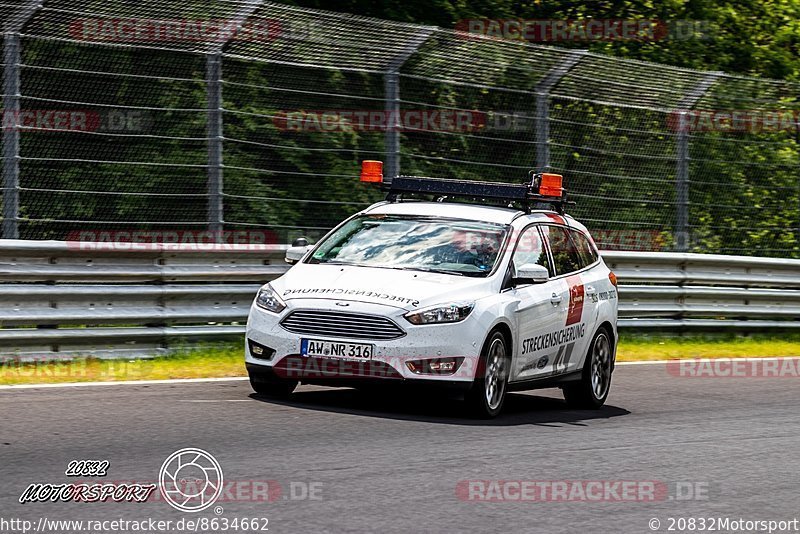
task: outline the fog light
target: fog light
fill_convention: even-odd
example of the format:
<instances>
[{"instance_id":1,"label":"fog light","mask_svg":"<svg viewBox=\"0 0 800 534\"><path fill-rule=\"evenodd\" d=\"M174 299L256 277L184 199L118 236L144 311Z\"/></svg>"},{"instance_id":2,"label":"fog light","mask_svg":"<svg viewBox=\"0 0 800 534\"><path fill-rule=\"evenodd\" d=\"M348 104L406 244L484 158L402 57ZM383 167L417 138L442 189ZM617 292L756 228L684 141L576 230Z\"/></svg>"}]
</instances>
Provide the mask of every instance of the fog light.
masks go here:
<instances>
[{"instance_id":1,"label":"fog light","mask_svg":"<svg viewBox=\"0 0 800 534\"><path fill-rule=\"evenodd\" d=\"M248 340L249 347L251 355L256 359L271 360L275 354L275 349L259 344L251 340Z\"/></svg>"},{"instance_id":2,"label":"fog light","mask_svg":"<svg viewBox=\"0 0 800 534\"><path fill-rule=\"evenodd\" d=\"M456 367L456 362L451 360L452 361L447 361L431 362L428 367L433 371L444 372L451 373L455 371Z\"/></svg>"},{"instance_id":3,"label":"fog light","mask_svg":"<svg viewBox=\"0 0 800 534\"><path fill-rule=\"evenodd\" d=\"M455 373L460 367L464 360L463 356L453 358L443 358L420 360L410 361L406 362L407 369L416 374L429 374L450 375Z\"/></svg>"}]
</instances>

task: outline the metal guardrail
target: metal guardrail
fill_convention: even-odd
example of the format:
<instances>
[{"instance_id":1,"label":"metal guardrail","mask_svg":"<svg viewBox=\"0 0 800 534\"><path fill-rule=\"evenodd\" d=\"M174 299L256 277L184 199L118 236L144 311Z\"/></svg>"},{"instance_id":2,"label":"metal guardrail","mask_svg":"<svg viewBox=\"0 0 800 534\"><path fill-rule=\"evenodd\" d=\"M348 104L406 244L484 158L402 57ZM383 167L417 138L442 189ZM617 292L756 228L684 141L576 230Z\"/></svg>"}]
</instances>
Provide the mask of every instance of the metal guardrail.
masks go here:
<instances>
[{"instance_id":1,"label":"metal guardrail","mask_svg":"<svg viewBox=\"0 0 800 534\"><path fill-rule=\"evenodd\" d=\"M619 277L619 326L627 328L656 329L736 329L744 332L765 329L787 329L800 328L800 260L682 253L606 252L601 253L607 263Z\"/></svg>"},{"instance_id":2,"label":"metal guardrail","mask_svg":"<svg viewBox=\"0 0 800 534\"><path fill-rule=\"evenodd\" d=\"M123 250L119 244L0 240L0 355L21 357L62 356L90 354L100 357L127 357L160 353L179 342L241 338L252 298L260 285L282 274L288 267L283 261L286 245L165 245L139 244ZM659 329L709 329L730 328L746 331L776 328L800 328L800 260L690 254L605 251L602 256L619 277L620 326L624 328Z\"/></svg>"},{"instance_id":3,"label":"metal guardrail","mask_svg":"<svg viewBox=\"0 0 800 534\"><path fill-rule=\"evenodd\" d=\"M126 250L122 244L43 241L0 240L0 356L16 355L22 358L89 354L99 357L132 357L157 354L179 342L210 341L241 338L253 295L261 285L286 271L285 245L232 245L216 244L187 246L173 245L133 244Z\"/></svg>"}]
</instances>

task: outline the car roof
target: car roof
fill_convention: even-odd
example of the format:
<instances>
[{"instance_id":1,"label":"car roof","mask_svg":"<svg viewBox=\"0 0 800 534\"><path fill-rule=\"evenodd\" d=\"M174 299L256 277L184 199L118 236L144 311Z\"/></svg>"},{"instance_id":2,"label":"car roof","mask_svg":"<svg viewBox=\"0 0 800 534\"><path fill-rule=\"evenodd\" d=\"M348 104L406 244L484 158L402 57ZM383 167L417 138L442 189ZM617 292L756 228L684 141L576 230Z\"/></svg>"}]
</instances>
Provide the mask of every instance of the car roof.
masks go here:
<instances>
[{"instance_id":1,"label":"car roof","mask_svg":"<svg viewBox=\"0 0 800 534\"><path fill-rule=\"evenodd\" d=\"M525 213L517 209L459 203L411 201L403 202L382 202L369 207L362 213L394 215L412 215L463 219L501 224L509 224L515 219Z\"/></svg>"},{"instance_id":2,"label":"car roof","mask_svg":"<svg viewBox=\"0 0 800 534\"><path fill-rule=\"evenodd\" d=\"M408 201L404 202L382 202L372 205L361 213L396 215L410 215L453 218L487 222L499 224L510 224L515 221L520 222L525 225L535 222L546 222L566 225L586 231L585 226L578 222L569 215L562 216L552 211L542 210L535 210L528 214L518 209L493 206L485 206L473 204L438 202Z\"/></svg>"},{"instance_id":3,"label":"car roof","mask_svg":"<svg viewBox=\"0 0 800 534\"><path fill-rule=\"evenodd\" d=\"M525 225L536 222L541 222L562 225L581 230L588 233L588 229L581 223L568 214L561 215L552 211L532 211L531 213L526 215L523 221Z\"/></svg>"}]
</instances>

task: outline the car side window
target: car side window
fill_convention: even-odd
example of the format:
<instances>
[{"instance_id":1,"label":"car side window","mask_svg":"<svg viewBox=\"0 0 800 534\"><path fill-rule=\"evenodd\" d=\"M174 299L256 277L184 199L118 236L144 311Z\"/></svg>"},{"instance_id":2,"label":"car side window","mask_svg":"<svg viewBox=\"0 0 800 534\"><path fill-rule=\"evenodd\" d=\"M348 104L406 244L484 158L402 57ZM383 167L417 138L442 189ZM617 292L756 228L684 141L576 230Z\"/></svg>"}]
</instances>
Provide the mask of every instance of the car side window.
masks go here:
<instances>
[{"instance_id":1,"label":"car side window","mask_svg":"<svg viewBox=\"0 0 800 534\"><path fill-rule=\"evenodd\" d=\"M541 265L547 268L552 277L554 273L541 237L538 226L532 226L523 231L518 241L512 260L515 271L518 271L521 266L527 264L534 264Z\"/></svg>"},{"instance_id":2,"label":"car side window","mask_svg":"<svg viewBox=\"0 0 800 534\"><path fill-rule=\"evenodd\" d=\"M583 268L581 258L575 246L569 236L569 232L566 228L554 226L543 226L542 230L548 240L553 258L554 266L557 275L565 275L579 270Z\"/></svg>"},{"instance_id":3,"label":"car side window","mask_svg":"<svg viewBox=\"0 0 800 534\"><path fill-rule=\"evenodd\" d=\"M595 248L585 234L577 230L571 229L569 232L573 242L581 261L582 267L587 267L598 261L598 254Z\"/></svg>"}]
</instances>

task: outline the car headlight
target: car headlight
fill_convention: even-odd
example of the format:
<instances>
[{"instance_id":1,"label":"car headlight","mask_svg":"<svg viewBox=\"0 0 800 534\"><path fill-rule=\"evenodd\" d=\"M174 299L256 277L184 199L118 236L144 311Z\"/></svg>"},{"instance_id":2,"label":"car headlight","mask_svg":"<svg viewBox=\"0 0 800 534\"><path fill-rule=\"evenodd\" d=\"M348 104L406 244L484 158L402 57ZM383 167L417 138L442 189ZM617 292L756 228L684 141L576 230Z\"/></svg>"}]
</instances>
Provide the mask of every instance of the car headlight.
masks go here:
<instances>
[{"instance_id":1,"label":"car headlight","mask_svg":"<svg viewBox=\"0 0 800 534\"><path fill-rule=\"evenodd\" d=\"M255 301L257 306L273 313L280 313L286 308L286 304L274 290L269 283L260 289Z\"/></svg>"},{"instance_id":2,"label":"car headlight","mask_svg":"<svg viewBox=\"0 0 800 534\"><path fill-rule=\"evenodd\" d=\"M460 302L437 306L409 313L404 316L409 322L416 325L446 323L452 323L464 320L470 313L474 307L474 302L464 303L466 302Z\"/></svg>"}]
</instances>

